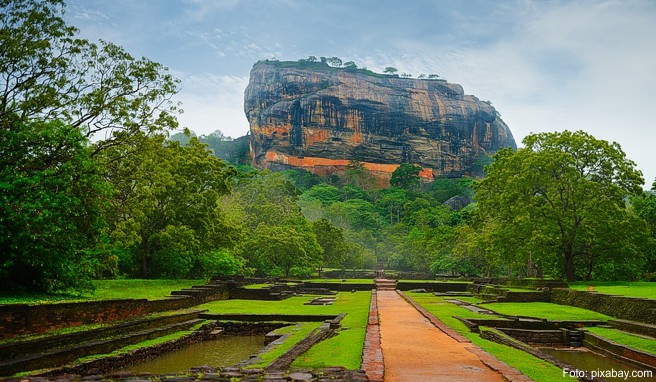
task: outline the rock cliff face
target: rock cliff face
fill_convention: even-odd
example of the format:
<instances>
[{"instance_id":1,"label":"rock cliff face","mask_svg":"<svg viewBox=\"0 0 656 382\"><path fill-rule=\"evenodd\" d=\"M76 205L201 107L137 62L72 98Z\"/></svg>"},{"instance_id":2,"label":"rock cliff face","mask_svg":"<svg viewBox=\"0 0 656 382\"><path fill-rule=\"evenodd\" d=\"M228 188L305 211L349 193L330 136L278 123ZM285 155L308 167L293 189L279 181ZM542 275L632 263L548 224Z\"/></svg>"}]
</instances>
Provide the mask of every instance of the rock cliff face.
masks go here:
<instances>
[{"instance_id":1,"label":"rock cliff face","mask_svg":"<svg viewBox=\"0 0 656 382\"><path fill-rule=\"evenodd\" d=\"M373 174L381 186L387 186L392 172L402 163L412 163L422 167L421 176L426 179L442 176L481 176L482 162L501 148L517 147L510 131L492 106L471 95L465 95L461 86L441 80L400 78L396 76L376 74L363 70L333 68L321 63L262 61L254 64L245 93L245 112L250 124L252 154L255 167L276 169L299 168L323 175L342 172L352 159L359 161Z\"/></svg>"}]
</instances>

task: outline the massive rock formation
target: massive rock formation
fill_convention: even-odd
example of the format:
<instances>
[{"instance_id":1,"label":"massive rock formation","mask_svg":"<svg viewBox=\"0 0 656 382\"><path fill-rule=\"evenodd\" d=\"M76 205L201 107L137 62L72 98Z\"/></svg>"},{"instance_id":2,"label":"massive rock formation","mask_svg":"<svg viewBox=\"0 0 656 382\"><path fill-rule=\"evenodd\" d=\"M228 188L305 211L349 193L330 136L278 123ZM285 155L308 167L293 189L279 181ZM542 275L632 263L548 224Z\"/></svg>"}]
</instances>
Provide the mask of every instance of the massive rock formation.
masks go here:
<instances>
[{"instance_id":1,"label":"massive rock formation","mask_svg":"<svg viewBox=\"0 0 656 382\"><path fill-rule=\"evenodd\" d=\"M254 64L245 93L245 110L250 126L253 161L255 166L274 169L299 168L320 174L340 173L352 159L361 162L378 180L379 185L387 185L392 172L402 163L416 164L424 168L420 175L428 180L438 176L481 176L482 163L502 147L517 147L510 131L490 104L470 95L465 95L461 86L441 80L401 78L397 76L376 74L366 70L334 68L322 63L262 61Z\"/></svg>"}]
</instances>

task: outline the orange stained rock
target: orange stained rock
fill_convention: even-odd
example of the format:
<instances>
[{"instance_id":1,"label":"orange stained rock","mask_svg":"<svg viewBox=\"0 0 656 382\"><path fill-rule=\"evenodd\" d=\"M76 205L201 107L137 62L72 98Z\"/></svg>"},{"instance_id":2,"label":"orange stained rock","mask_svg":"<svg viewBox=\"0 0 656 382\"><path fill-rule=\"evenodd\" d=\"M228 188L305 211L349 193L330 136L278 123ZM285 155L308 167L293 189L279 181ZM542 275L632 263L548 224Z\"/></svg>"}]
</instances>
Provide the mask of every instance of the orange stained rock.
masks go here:
<instances>
[{"instance_id":1,"label":"orange stained rock","mask_svg":"<svg viewBox=\"0 0 656 382\"><path fill-rule=\"evenodd\" d=\"M318 168L325 167L329 167L342 170L349 165L350 160L346 159L333 159L317 157L304 157L300 158L295 156L290 156L274 151L267 151L265 158L268 163L278 163L301 168L308 170L312 170L316 173ZM386 174L390 176L401 164L389 164L365 162L361 162L365 168L373 173ZM423 178L432 180L434 178L432 169L426 168L421 170L419 176Z\"/></svg>"},{"instance_id":2,"label":"orange stained rock","mask_svg":"<svg viewBox=\"0 0 656 382\"><path fill-rule=\"evenodd\" d=\"M377 295L381 342L385 367L384 378L385 382L420 382L424 381L439 382L477 381L482 382L500 382L505 380L501 375L488 368L477 356L466 349L467 344L458 342L435 327L413 307L405 301L394 290L378 290Z\"/></svg>"}]
</instances>

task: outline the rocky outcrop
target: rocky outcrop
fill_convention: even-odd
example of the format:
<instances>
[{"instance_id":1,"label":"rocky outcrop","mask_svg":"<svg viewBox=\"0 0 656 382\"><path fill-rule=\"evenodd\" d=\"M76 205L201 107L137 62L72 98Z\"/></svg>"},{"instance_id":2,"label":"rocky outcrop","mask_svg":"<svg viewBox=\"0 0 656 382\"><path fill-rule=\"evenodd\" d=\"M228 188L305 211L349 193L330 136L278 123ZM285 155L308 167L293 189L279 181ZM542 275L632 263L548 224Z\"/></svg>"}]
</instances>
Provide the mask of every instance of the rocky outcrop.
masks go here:
<instances>
[{"instance_id":1,"label":"rocky outcrop","mask_svg":"<svg viewBox=\"0 0 656 382\"><path fill-rule=\"evenodd\" d=\"M397 76L377 74L363 69L334 68L322 63L261 61L254 65L245 94L245 112L250 124L251 148L254 166L274 169L299 168L325 175L342 172L352 159L361 162L375 177L380 185L387 186L392 172L403 162L422 166L421 176L426 179L442 176L477 176L482 174L482 164L500 148L516 146L510 130L490 104L470 95L465 95L461 86L441 80L401 78Z\"/></svg>"}]
</instances>

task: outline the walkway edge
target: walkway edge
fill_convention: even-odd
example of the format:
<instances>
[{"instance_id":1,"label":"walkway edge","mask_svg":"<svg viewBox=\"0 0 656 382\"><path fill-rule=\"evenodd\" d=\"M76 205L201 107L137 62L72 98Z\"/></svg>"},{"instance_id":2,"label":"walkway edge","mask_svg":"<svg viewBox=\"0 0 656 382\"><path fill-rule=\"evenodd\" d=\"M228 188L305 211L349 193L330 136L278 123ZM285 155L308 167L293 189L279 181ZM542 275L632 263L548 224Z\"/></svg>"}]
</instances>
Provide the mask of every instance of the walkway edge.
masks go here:
<instances>
[{"instance_id":1,"label":"walkway edge","mask_svg":"<svg viewBox=\"0 0 656 382\"><path fill-rule=\"evenodd\" d=\"M501 361L483 349L473 343L468 339L444 323L411 298L401 291L397 290L399 295L416 309L437 328L458 342L471 344L464 347L466 350L475 355L480 359L482 363L492 370L500 374L505 379L510 382L533 382L533 380L523 374L518 370Z\"/></svg>"},{"instance_id":2,"label":"walkway edge","mask_svg":"<svg viewBox=\"0 0 656 382\"><path fill-rule=\"evenodd\" d=\"M369 314L367 327L363 351L361 368L364 370L370 381L375 382L383 382L384 378L384 362L381 342L379 320L377 298L377 293L374 288L371 295Z\"/></svg>"}]
</instances>

